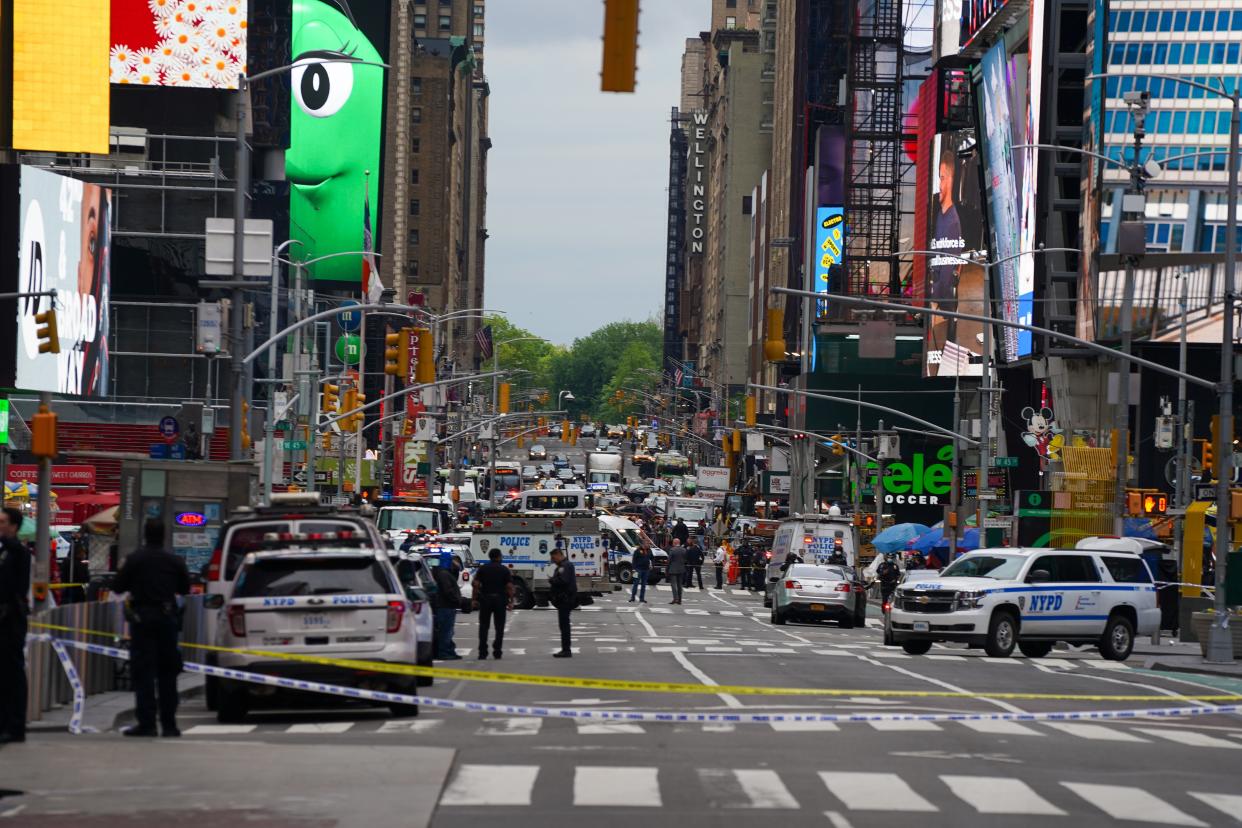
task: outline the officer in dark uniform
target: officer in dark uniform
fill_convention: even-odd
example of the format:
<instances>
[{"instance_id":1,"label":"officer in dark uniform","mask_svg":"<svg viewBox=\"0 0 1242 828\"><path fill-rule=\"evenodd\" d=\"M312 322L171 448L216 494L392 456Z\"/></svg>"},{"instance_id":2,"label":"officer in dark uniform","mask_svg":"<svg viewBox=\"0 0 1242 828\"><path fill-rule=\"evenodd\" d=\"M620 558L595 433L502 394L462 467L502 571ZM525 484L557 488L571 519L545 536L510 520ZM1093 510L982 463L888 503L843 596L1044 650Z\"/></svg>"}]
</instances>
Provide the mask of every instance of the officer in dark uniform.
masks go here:
<instances>
[{"instance_id":1,"label":"officer in dark uniform","mask_svg":"<svg viewBox=\"0 0 1242 828\"><path fill-rule=\"evenodd\" d=\"M563 548L558 547L552 551L551 556L555 569L549 580L551 602L557 611L562 650L553 655L557 658L568 658L572 656L571 641L571 614L577 605L577 585L575 568L567 558Z\"/></svg>"},{"instance_id":2,"label":"officer in dark uniform","mask_svg":"<svg viewBox=\"0 0 1242 828\"><path fill-rule=\"evenodd\" d=\"M24 653L27 630L28 596L30 587L31 555L17 537L23 521L23 514L16 508L4 508L0 513L0 744L11 742L24 742L27 699L27 682Z\"/></svg>"},{"instance_id":3,"label":"officer in dark uniform","mask_svg":"<svg viewBox=\"0 0 1242 828\"><path fill-rule=\"evenodd\" d=\"M183 558L163 548L165 533L162 521L148 518L144 526L144 546L128 556L114 580L113 592L129 594L126 611L131 633L131 667L135 692L137 725L123 730L125 736L156 736L157 688L160 725L165 738L180 736L175 717L178 701L177 676L182 670L178 639L181 618L176 596L188 594L190 587L189 573Z\"/></svg>"},{"instance_id":4,"label":"officer in dark uniform","mask_svg":"<svg viewBox=\"0 0 1242 828\"><path fill-rule=\"evenodd\" d=\"M496 659L502 658L506 612L513 609L515 590L512 573L502 562L503 554L499 548L492 548L489 553L489 562L477 568L473 581L473 603L479 614L479 646L477 658L482 660L488 657L488 634L493 620L495 624L495 636L493 644L493 654Z\"/></svg>"}]
</instances>

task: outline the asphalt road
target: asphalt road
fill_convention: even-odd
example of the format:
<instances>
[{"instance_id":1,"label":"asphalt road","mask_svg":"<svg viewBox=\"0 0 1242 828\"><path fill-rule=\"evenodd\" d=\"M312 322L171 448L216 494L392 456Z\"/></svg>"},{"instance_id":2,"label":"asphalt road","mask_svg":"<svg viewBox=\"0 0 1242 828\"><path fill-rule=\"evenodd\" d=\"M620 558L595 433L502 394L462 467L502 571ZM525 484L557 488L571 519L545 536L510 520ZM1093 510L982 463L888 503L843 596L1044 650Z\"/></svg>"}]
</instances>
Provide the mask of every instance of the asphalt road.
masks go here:
<instances>
[{"instance_id":1,"label":"asphalt road","mask_svg":"<svg viewBox=\"0 0 1242 828\"><path fill-rule=\"evenodd\" d=\"M422 825L421 807L436 826L463 826L500 818L514 825L540 826L578 814L596 824L747 825L770 814L789 824L845 826L932 825L1031 825L1044 820L1087 826L1138 823L1169 825L1234 825L1242 808L1236 770L1242 757L1242 720L1218 714L1176 720L1143 718L1113 722L916 721L739 723L601 722L432 710L412 719L394 719L378 709L340 708L258 711L243 725L219 726L198 701L182 707L183 740L156 746L172 767L204 746L237 745L229 760L259 790L280 790L290 782L278 758L295 749L301 757L320 757L346 787L365 777L369 824ZM535 609L512 615L503 662L474 660L477 631L472 614L460 618L457 639L466 669L714 684L856 689L847 696L784 698L719 694L663 695L438 680L428 695L491 703L681 713L835 713L1040 712L1156 706L1087 700L987 699L987 693L1146 694L1168 697L1167 705L1193 706L1178 695L1220 691L1180 678L1102 661L1094 651L1058 650L1047 659L990 659L973 650L939 647L919 658L883 646L874 620L864 629L842 630L831 624L771 626L757 596L727 590L688 591L684 606L669 606L669 593L655 589L644 606L617 592L575 613L577 652L572 660L557 660L555 612ZM422 788L380 787L362 757L389 763L408 750L408 773ZM116 734L40 736L82 757L115 748ZM884 698L874 694L889 690L966 691L977 696ZM436 752L423 759L415 747L454 750L450 765ZM0 751L0 764L19 757L26 746ZM375 821L375 808L386 804L394 821ZM196 803L213 793L208 783L195 785ZM24 812L33 820L40 802Z\"/></svg>"}]
</instances>

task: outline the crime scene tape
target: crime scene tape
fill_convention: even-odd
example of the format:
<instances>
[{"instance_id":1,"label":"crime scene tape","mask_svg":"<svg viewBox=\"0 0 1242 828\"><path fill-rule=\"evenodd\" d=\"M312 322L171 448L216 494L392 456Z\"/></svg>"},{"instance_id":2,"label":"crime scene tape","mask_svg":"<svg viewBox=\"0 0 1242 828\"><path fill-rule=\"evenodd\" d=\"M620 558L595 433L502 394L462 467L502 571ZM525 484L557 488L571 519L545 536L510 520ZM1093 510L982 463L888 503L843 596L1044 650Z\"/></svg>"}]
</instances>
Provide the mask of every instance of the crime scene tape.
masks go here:
<instances>
[{"instance_id":1,"label":"crime scene tape","mask_svg":"<svg viewBox=\"0 0 1242 828\"><path fill-rule=\"evenodd\" d=\"M444 679L502 684L632 692L702 695L829 697L864 696L895 698L982 698L1002 700L1076 701L1085 702L1138 702L1167 701L1168 695L1142 694L1097 694L923 690L906 690L855 688L799 688L740 685L710 685L676 682L661 682L496 672L390 663L353 659L334 658L242 648L232 648L182 642L182 647L212 652L229 653L375 673L409 676L428 676ZM1179 694L1174 698L1202 702L1242 702L1242 693ZM116 638L116 634L80 630L33 622L31 627L91 634Z\"/></svg>"},{"instance_id":2,"label":"crime scene tape","mask_svg":"<svg viewBox=\"0 0 1242 828\"><path fill-rule=\"evenodd\" d=\"M1059 721L1122 720L1148 717L1171 718L1241 713L1242 704L1208 707L1171 707L1147 709L1018 713L1009 712L963 713L783 713L713 713L588 709L485 703L386 692L271 676L252 672L195 663L185 663L186 671L285 689L320 693L387 704L396 703L467 712L551 718L634 722L711 723L756 724L778 722L826 722L839 723L889 721L955 722L960 721ZM124 649L82 642L62 641L64 645L101 655L127 659L130 654Z\"/></svg>"},{"instance_id":3,"label":"crime scene tape","mask_svg":"<svg viewBox=\"0 0 1242 828\"><path fill-rule=\"evenodd\" d=\"M65 672L73 694L71 718L68 727L69 732L76 735L85 732L96 732L94 728L84 727L81 722L84 714L86 693L75 666L66 649L66 644L73 644L49 635L29 635L28 639L48 642L56 655Z\"/></svg>"}]
</instances>

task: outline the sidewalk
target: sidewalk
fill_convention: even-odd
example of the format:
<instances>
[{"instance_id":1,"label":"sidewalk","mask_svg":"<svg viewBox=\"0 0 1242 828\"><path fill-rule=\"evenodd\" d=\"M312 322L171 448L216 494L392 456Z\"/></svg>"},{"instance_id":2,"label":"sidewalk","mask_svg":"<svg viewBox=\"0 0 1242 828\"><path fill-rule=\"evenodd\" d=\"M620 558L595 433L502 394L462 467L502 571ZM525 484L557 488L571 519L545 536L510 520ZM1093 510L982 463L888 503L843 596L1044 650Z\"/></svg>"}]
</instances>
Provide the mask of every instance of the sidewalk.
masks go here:
<instances>
[{"instance_id":1,"label":"sidewalk","mask_svg":"<svg viewBox=\"0 0 1242 828\"><path fill-rule=\"evenodd\" d=\"M1181 643L1164 635L1160 645L1153 645L1148 637L1143 637L1136 640L1131 660L1133 662L1141 661L1145 669L1157 671L1179 672L1238 679L1242 679L1242 659L1230 664L1212 664L1205 662L1198 643Z\"/></svg>"},{"instance_id":2,"label":"sidewalk","mask_svg":"<svg viewBox=\"0 0 1242 828\"><path fill-rule=\"evenodd\" d=\"M133 723L134 695L131 690L109 692L86 697L82 725L103 733L123 725ZM72 714L72 704L45 712L40 720L28 723L27 730L31 733L67 731ZM202 674L185 672L178 677L179 696L182 703L202 693L205 678Z\"/></svg>"}]
</instances>

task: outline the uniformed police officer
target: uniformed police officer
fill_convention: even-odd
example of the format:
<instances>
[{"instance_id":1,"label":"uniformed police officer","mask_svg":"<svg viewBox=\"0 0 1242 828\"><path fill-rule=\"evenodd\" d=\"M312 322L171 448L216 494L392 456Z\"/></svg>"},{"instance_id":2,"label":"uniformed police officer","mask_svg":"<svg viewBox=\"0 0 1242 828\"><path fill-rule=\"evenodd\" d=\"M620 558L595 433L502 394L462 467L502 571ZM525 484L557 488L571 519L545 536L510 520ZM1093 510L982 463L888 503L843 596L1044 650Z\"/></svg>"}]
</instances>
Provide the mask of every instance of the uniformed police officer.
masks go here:
<instances>
[{"instance_id":1,"label":"uniformed police officer","mask_svg":"<svg viewBox=\"0 0 1242 828\"><path fill-rule=\"evenodd\" d=\"M577 589L575 566L567 559L563 548L557 547L551 553L551 559L555 567L554 571L549 580L551 602L557 611L561 645L561 650L553 655L557 658L568 658L572 656L571 641L571 614L577 605Z\"/></svg>"},{"instance_id":2,"label":"uniformed police officer","mask_svg":"<svg viewBox=\"0 0 1242 828\"><path fill-rule=\"evenodd\" d=\"M162 522L157 519L148 519L144 526L144 546L128 556L114 580L113 592L129 594L126 611L131 633L131 667L136 700L136 725L122 731L127 736L156 736L157 688L160 725L165 737L181 736L175 718L178 701L177 677L182 668L178 642L181 615L176 596L188 594L190 586L188 569L182 558L164 548L165 532Z\"/></svg>"},{"instance_id":3,"label":"uniformed police officer","mask_svg":"<svg viewBox=\"0 0 1242 828\"><path fill-rule=\"evenodd\" d=\"M17 537L23 521L21 510L5 507L0 513L0 744L11 742L24 742L27 699L27 682L24 653L27 630L28 596L30 587L31 555Z\"/></svg>"}]
</instances>

